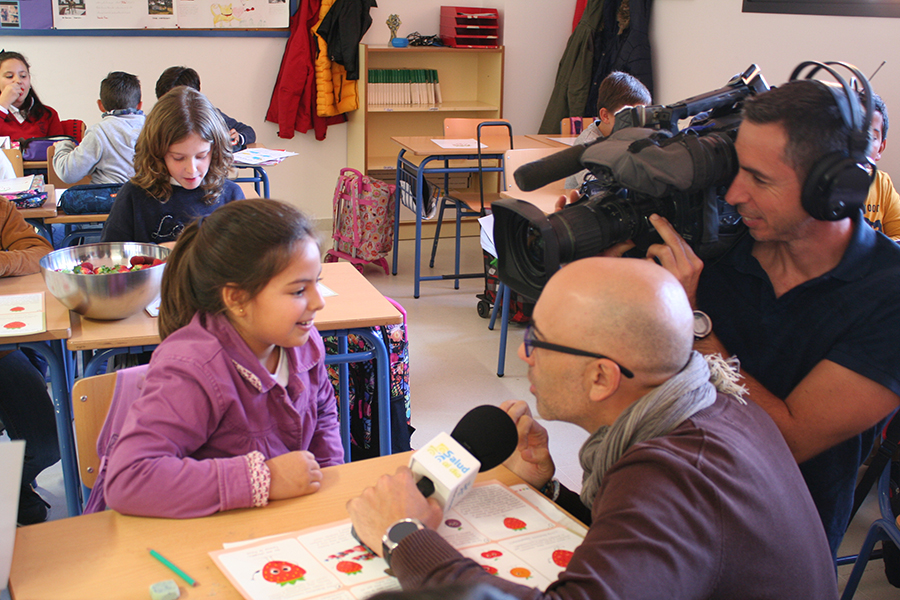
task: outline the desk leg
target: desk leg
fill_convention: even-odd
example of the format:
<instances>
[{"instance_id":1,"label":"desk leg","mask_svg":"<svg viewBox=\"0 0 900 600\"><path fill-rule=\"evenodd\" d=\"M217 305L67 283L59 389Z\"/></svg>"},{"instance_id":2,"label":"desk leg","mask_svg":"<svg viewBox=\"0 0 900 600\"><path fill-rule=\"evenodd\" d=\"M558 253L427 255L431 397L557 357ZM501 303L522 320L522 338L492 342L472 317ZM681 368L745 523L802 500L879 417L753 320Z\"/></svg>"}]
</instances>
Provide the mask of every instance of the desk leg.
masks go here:
<instances>
[{"instance_id":1,"label":"desk leg","mask_svg":"<svg viewBox=\"0 0 900 600\"><path fill-rule=\"evenodd\" d=\"M344 463L351 463L350 411L349 406L349 363L343 362L338 366L339 378L339 393L340 435L344 452ZM348 355L348 339L346 335L338 336L338 351L339 355Z\"/></svg>"},{"instance_id":2,"label":"desk leg","mask_svg":"<svg viewBox=\"0 0 900 600\"><path fill-rule=\"evenodd\" d=\"M333 335L339 338L339 353L325 356L325 365L339 364L343 367L340 372L339 402L341 413L341 433L342 441L345 445L345 461L349 462L350 437L349 432L349 396L348 375L346 366L348 363L375 360L376 385L378 390L376 401L379 426L379 455L387 455L392 453L391 427L390 365L388 352L383 340L369 329L361 329L325 331L320 332L321 336ZM351 333L363 337L372 347L373 351L348 353L346 338ZM345 441L344 423L347 429Z\"/></svg>"},{"instance_id":3,"label":"desk leg","mask_svg":"<svg viewBox=\"0 0 900 600\"><path fill-rule=\"evenodd\" d=\"M377 405L379 424L379 454L383 456L390 455L392 451L391 422L390 366L390 362L387 349L381 336L375 334L369 329L360 329L351 331L369 342L373 347L375 355L375 367L377 388L378 392Z\"/></svg>"},{"instance_id":4,"label":"desk leg","mask_svg":"<svg viewBox=\"0 0 900 600\"><path fill-rule=\"evenodd\" d=\"M419 298L420 294L421 268L421 253L422 231L423 206L424 200L423 196L424 180L424 169L429 159L425 159L419 166L417 170L416 185L416 222L415 245L414 293L414 298Z\"/></svg>"},{"instance_id":5,"label":"desk leg","mask_svg":"<svg viewBox=\"0 0 900 600\"><path fill-rule=\"evenodd\" d=\"M81 514L81 502L79 493L80 481L77 469L72 422L71 399L67 385L69 379L66 370L64 342L60 340L52 340L49 347L43 342L21 343L20 346L30 348L39 354L47 361L51 376L52 399L55 410L57 429L68 515L77 516Z\"/></svg>"},{"instance_id":6,"label":"desk leg","mask_svg":"<svg viewBox=\"0 0 900 600\"><path fill-rule=\"evenodd\" d=\"M392 274L396 277L398 269L399 235L400 217L402 198L401 176L403 165L403 156L406 150L401 150L398 156L396 169L395 190L394 225L393 226L393 242L394 240L392 263Z\"/></svg>"}]
</instances>

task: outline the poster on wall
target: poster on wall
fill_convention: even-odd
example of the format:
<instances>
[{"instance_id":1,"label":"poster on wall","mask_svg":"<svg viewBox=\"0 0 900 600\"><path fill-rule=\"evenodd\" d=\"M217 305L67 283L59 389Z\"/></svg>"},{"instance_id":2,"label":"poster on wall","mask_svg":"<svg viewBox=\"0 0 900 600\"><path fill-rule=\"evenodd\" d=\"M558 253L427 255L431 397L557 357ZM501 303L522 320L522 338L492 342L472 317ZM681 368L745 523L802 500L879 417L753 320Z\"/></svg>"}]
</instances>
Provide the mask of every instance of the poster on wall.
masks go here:
<instances>
[{"instance_id":1,"label":"poster on wall","mask_svg":"<svg viewBox=\"0 0 900 600\"><path fill-rule=\"evenodd\" d=\"M289 6L286 0L52 0L54 26L58 29L221 29L227 28L249 29L286 28L289 23Z\"/></svg>"}]
</instances>

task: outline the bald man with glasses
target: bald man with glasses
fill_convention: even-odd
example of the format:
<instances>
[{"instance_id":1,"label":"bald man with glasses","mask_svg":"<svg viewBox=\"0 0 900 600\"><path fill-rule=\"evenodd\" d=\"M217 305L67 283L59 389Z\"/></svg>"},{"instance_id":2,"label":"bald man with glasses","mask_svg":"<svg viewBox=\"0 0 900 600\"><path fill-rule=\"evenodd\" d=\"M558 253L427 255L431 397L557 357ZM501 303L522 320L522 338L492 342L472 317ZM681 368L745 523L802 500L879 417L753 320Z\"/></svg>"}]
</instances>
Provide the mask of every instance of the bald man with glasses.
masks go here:
<instances>
[{"instance_id":1,"label":"bald man with glasses","mask_svg":"<svg viewBox=\"0 0 900 600\"><path fill-rule=\"evenodd\" d=\"M821 599L837 597L836 577L827 541L809 492L779 430L761 407L742 401L734 370L717 357L707 358L692 350L694 317L683 287L668 271L647 260L591 257L568 265L552 277L539 298L518 356L528 364L528 376L540 418L574 423L591 434L578 455L585 474L580 495L565 488L554 479L555 466L548 449L548 435L524 401L507 401L502 406L517 423L519 446L505 466L589 525L588 534L556 581L543 591L486 574L479 564L462 556L435 532L443 517L438 503L419 494L410 471L405 466L347 504L359 539L378 552L385 534L402 520L404 535L389 537L389 563L405 589L421 589L453 583L489 583L516 598L665 598L670 599L761 598Z\"/></svg>"}]
</instances>

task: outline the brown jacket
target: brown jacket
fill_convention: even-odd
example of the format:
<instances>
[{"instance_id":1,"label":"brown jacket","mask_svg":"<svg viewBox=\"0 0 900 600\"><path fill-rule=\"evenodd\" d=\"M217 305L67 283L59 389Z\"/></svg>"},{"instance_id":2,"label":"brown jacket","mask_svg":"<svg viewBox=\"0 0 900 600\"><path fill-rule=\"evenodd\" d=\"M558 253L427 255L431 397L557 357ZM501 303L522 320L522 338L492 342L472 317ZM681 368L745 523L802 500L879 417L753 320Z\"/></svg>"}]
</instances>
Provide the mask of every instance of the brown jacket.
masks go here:
<instances>
[{"instance_id":1,"label":"brown jacket","mask_svg":"<svg viewBox=\"0 0 900 600\"><path fill-rule=\"evenodd\" d=\"M0 251L0 277L25 275L40 272L39 260L54 249L50 243L44 238L35 232L34 228L28 224L14 204L8 200L0 197Z\"/></svg>"}]
</instances>

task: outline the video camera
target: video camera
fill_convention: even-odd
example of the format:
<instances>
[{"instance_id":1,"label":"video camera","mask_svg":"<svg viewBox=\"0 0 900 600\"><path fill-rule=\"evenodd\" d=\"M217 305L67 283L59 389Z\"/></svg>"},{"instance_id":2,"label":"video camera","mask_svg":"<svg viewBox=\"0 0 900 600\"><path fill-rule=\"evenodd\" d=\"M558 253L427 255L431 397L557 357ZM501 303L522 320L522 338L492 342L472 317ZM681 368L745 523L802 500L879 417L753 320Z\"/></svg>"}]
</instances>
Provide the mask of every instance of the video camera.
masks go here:
<instances>
[{"instance_id":1,"label":"video camera","mask_svg":"<svg viewBox=\"0 0 900 600\"><path fill-rule=\"evenodd\" d=\"M528 202L508 198L492 204L499 279L516 292L535 300L550 277L563 264L594 255L617 243L632 240L637 248L631 252L645 252L650 245L662 241L648 221L653 213L666 217L702 260L719 256L736 241L745 229L737 212L724 201L725 192L739 169L734 143L741 120L741 105L745 98L770 89L756 65L751 65L746 71L733 77L725 87L666 106L635 107L618 113L613 134L588 145L579 145L518 168L513 176L520 189L528 192L588 168L597 179L590 182L590 194L550 216ZM694 117L685 129L678 131L679 120Z\"/></svg>"}]
</instances>

